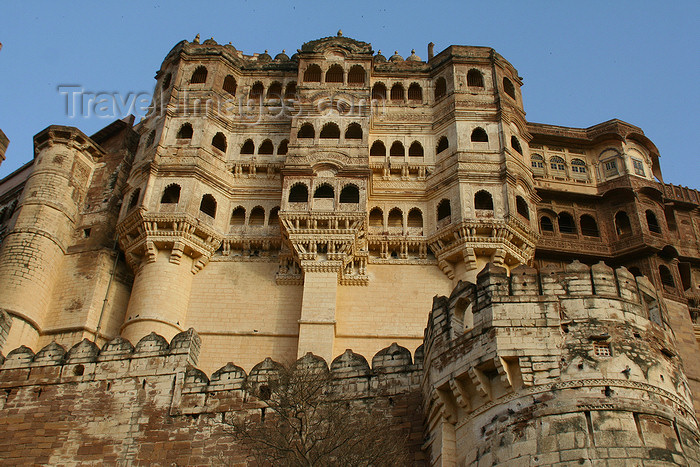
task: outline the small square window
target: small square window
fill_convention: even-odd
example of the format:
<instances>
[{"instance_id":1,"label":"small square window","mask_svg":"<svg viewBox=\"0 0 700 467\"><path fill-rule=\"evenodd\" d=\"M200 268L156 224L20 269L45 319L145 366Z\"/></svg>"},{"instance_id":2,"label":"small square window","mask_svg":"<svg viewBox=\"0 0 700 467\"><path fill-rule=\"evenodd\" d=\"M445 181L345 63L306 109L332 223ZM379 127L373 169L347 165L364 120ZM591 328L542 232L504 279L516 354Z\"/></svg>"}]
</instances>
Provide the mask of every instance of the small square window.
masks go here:
<instances>
[{"instance_id":1,"label":"small square window","mask_svg":"<svg viewBox=\"0 0 700 467\"><path fill-rule=\"evenodd\" d=\"M636 175L645 176L645 174L644 165L642 161L636 159L632 159L634 170Z\"/></svg>"},{"instance_id":2,"label":"small square window","mask_svg":"<svg viewBox=\"0 0 700 467\"><path fill-rule=\"evenodd\" d=\"M603 357L609 357L611 356L611 352L610 345L607 343L594 343L594 352L596 356Z\"/></svg>"},{"instance_id":3,"label":"small square window","mask_svg":"<svg viewBox=\"0 0 700 467\"><path fill-rule=\"evenodd\" d=\"M604 166L606 175L609 176L618 174L617 161L613 160L611 161L605 162Z\"/></svg>"}]
</instances>

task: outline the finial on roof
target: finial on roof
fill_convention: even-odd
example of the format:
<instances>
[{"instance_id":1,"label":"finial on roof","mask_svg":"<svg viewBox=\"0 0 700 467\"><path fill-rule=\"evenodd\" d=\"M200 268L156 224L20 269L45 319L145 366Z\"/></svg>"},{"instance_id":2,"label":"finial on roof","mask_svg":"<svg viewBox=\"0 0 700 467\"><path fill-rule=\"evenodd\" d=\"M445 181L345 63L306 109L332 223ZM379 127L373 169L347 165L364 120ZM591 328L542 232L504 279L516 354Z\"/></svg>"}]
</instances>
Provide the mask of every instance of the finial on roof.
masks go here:
<instances>
[{"instance_id":1,"label":"finial on roof","mask_svg":"<svg viewBox=\"0 0 700 467\"><path fill-rule=\"evenodd\" d=\"M343 34L342 30L338 30L337 35L338 37L342 37L343 35Z\"/></svg>"},{"instance_id":2,"label":"finial on roof","mask_svg":"<svg viewBox=\"0 0 700 467\"><path fill-rule=\"evenodd\" d=\"M286 53L286 50L284 49L283 48L282 53Z\"/></svg>"},{"instance_id":3,"label":"finial on roof","mask_svg":"<svg viewBox=\"0 0 700 467\"><path fill-rule=\"evenodd\" d=\"M200 43L200 34L198 33L195 37L193 41L193 43L198 44Z\"/></svg>"}]
</instances>

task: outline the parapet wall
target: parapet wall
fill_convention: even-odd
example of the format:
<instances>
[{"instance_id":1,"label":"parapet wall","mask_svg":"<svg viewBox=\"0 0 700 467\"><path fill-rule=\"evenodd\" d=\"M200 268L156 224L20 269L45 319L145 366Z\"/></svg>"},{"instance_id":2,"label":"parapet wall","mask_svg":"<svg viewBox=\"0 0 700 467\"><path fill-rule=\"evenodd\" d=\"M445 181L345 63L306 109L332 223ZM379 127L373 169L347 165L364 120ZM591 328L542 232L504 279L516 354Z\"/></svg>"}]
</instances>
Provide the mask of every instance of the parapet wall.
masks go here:
<instances>
[{"instance_id":1,"label":"parapet wall","mask_svg":"<svg viewBox=\"0 0 700 467\"><path fill-rule=\"evenodd\" d=\"M664 306L648 279L631 275L624 267L614 270L601 263L590 267L574 261L563 270L517 267L507 277L505 269L490 264L477 276L477 284L459 283L450 297L436 297L425 334L425 372L422 384L431 464L492 465L514 462L524 465L546 465L578 461L581 465L602 462L654 459L658 465L696 465L700 460L699 433L688 386Z\"/></svg>"},{"instance_id":2,"label":"parapet wall","mask_svg":"<svg viewBox=\"0 0 700 467\"><path fill-rule=\"evenodd\" d=\"M169 344L163 337L152 333L140 340L135 347L127 340L116 338L99 349L92 341L84 340L67 351L57 343L51 343L35 354L25 346L15 349L0 361L0 430L11 434L0 439L0 463L74 464L79 463L127 463L172 465L245 463L248 456L244 447L235 442L225 422L228 413L244 411L257 412L265 405L250 394L248 388L266 382L280 364L267 358L248 373L231 362L208 377L196 367L201 341L194 329L176 335ZM409 351L395 344L374 355L371 367L365 358L348 350L330 364L333 387L349 399L363 400L370 406L382 411L396 428L397 436L406 436L417 464L421 464L422 424L419 390L421 355L417 352L415 364ZM302 360L305 364L328 368L327 362L308 353Z\"/></svg>"}]
</instances>

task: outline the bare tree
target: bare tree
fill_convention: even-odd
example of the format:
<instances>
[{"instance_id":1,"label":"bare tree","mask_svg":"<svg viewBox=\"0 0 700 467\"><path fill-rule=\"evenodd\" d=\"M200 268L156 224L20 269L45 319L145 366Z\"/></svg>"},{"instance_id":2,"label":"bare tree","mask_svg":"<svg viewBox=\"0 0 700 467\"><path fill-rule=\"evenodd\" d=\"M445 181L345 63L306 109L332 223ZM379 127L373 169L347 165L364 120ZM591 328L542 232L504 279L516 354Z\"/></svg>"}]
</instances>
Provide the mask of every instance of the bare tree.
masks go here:
<instances>
[{"instance_id":1,"label":"bare tree","mask_svg":"<svg viewBox=\"0 0 700 467\"><path fill-rule=\"evenodd\" d=\"M239 414L237 418L229 422L230 430L236 438L248 447L257 464L263 466L405 466L408 459L404 434L392 427L384 412L374 410L361 400L344 400L336 382L332 380L326 366L304 365L301 360L289 368L280 366L275 373L264 383L248 383L248 391L265 403L258 414Z\"/></svg>"}]
</instances>

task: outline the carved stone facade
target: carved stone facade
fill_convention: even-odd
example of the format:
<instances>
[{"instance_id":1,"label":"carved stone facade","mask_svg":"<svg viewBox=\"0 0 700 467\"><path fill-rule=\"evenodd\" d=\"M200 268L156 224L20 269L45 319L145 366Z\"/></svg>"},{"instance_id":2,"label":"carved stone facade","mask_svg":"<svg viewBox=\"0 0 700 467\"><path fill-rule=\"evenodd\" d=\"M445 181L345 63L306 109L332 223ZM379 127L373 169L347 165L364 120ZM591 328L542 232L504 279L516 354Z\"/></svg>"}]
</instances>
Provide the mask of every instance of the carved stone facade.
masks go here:
<instances>
[{"instance_id":1,"label":"carved stone facade","mask_svg":"<svg viewBox=\"0 0 700 467\"><path fill-rule=\"evenodd\" d=\"M154 332L169 340L193 327L202 343L197 364L209 375L232 359L247 372L266 357L288 363L311 352L332 363L349 350L371 356L395 343L411 353L425 345L428 361L452 359L447 348L472 345L475 331L467 327L430 347L424 337L435 332L435 307L423 335L434 295L464 294L462 303L478 303L479 272L487 266L510 284L511 292L492 294L506 304L492 312L522 313L522 322L510 324L512 345L497 340L489 362L457 359L442 370L430 363L422 372L429 457L432 463L504 461L514 454L474 446L473 421L496 414L504 400L531 401L530 391L546 391L559 401L571 376L569 342L561 337L568 320L587 320L614 327L628 346L638 347L635 334L666 337L675 360L665 375L700 395L699 349L700 325L700 193L662 182L657 149L640 128L615 119L583 130L526 121L518 71L491 48L452 46L424 61L416 56L386 58L367 43L337 35L305 43L294 55L247 54L212 40L182 41L170 51L157 73L152 112L135 126L132 118L117 121L89 137L73 127L51 126L35 136L35 159L0 182L0 348L4 354L23 345L35 352L51 343L68 348L88 338L100 347L118 337L137 342ZM559 292L545 291L543 275L536 275L540 289L514 293L524 266L561 270L575 260L595 267L580 274L613 274L618 295L602 299L594 279L589 298L561 299ZM624 295L619 273L646 287L662 318L654 322L645 304ZM613 301L626 311L644 308L648 323L623 325L605 314ZM533 334L542 334L544 355L516 355L511 351ZM692 415L674 406L679 445L685 443L682 430L697 431ZM570 410L574 425L584 420L597 429L598 409ZM608 378L606 364L599 363L581 386L589 389ZM502 326L485 321L479 329L495 337ZM661 360L666 353L644 337L644 345ZM681 391L679 397L700 410L700 399ZM649 380L643 390L658 395L663 384ZM546 368L552 381L538 382L536 368ZM500 375L493 393L485 383L494 371ZM564 294L577 295L562 276ZM634 390L621 383L619 391L632 397ZM596 310L597 315L579 315L580 308ZM645 430L632 407L626 412ZM573 303L572 317L559 316ZM527 448L532 463L540 451ZM518 369L518 385L508 380ZM684 377L678 359L686 362Z\"/></svg>"}]
</instances>

